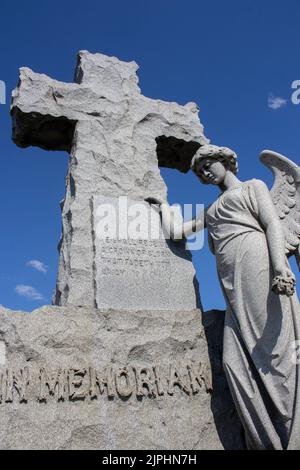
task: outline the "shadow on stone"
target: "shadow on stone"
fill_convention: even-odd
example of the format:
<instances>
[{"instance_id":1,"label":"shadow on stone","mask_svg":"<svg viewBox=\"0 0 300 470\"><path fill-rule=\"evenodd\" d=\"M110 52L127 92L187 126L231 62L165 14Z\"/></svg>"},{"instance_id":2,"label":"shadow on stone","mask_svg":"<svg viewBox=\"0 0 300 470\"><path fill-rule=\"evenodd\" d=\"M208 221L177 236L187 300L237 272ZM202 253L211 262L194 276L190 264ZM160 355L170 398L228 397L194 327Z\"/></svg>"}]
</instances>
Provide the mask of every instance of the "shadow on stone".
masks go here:
<instances>
[{"instance_id":1,"label":"shadow on stone","mask_svg":"<svg viewBox=\"0 0 300 470\"><path fill-rule=\"evenodd\" d=\"M199 142L193 141L185 141L185 140L176 138L172 136L168 137L163 135L156 138L157 148L157 155L159 167L163 167L167 168L176 169L181 172L186 173L190 170L191 161L194 155L201 145Z\"/></svg>"},{"instance_id":2,"label":"shadow on stone","mask_svg":"<svg viewBox=\"0 0 300 470\"><path fill-rule=\"evenodd\" d=\"M36 146L46 150L57 150L70 152L76 124L76 120L71 120L64 117L56 117L49 115L43 115L39 113L24 113L19 108L15 108L11 113L13 122L13 141L19 146L23 148L31 146Z\"/></svg>"},{"instance_id":3,"label":"shadow on stone","mask_svg":"<svg viewBox=\"0 0 300 470\"><path fill-rule=\"evenodd\" d=\"M242 450L246 449L243 429L238 417L223 370L222 363L223 336L225 311L213 310L203 313L202 320L203 325L207 341L209 355L212 371L212 378L213 392L212 396L211 407L217 431L220 439L225 450Z\"/></svg>"}]
</instances>

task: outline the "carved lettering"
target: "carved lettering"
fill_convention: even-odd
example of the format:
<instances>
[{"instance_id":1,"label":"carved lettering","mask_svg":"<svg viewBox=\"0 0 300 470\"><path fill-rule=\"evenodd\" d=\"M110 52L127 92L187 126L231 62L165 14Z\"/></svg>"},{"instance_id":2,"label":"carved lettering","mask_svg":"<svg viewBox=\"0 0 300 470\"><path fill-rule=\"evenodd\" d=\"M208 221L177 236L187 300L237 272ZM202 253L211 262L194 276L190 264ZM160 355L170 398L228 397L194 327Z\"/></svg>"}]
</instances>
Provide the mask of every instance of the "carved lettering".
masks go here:
<instances>
[{"instance_id":1,"label":"carved lettering","mask_svg":"<svg viewBox=\"0 0 300 470\"><path fill-rule=\"evenodd\" d=\"M134 270L136 275L143 274L145 273L145 266L149 272L148 274L152 276L150 269L152 269L154 275L156 270L164 270L169 267L171 254L164 240L157 240L153 241L145 240L133 240L113 239L107 238L102 241L102 245L100 251L100 255L102 262L101 273L107 275L119 275L126 274L126 270Z\"/></svg>"},{"instance_id":2,"label":"carved lettering","mask_svg":"<svg viewBox=\"0 0 300 470\"><path fill-rule=\"evenodd\" d=\"M114 385L114 381L111 367L107 367L102 375L92 367L89 371L90 373L90 394L91 398L98 398L99 391L102 396L106 387L108 397L112 398L115 396Z\"/></svg>"},{"instance_id":3,"label":"carved lettering","mask_svg":"<svg viewBox=\"0 0 300 470\"><path fill-rule=\"evenodd\" d=\"M99 398L101 395L110 399L116 397L127 399L135 397L141 399L148 397L152 398L161 397L167 393L173 397L176 387L188 395L210 392L212 390L210 369L208 363L190 363L180 364L136 366L136 365L121 367L113 365L108 365L100 371L92 367L71 367L67 369L59 368L55 370L49 370L45 368L35 369L27 366L22 369L8 369L0 370L0 405L16 402L27 403L29 399L41 402L48 403L51 397L52 402L84 400Z\"/></svg>"},{"instance_id":4,"label":"carved lettering","mask_svg":"<svg viewBox=\"0 0 300 470\"><path fill-rule=\"evenodd\" d=\"M158 366L154 366L153 368L154 380L156 384L157 388L157 392L158 396L160 396L164 395L165 391L164 391L162 383L160 374L159 373L159 368Z\"/></svg>"},{"instance_id":5,"label":"carved lettering","mask_svg":"<svg viewBox=\"0 0 300 470\"><path fill-rule=\"evenodd\" d=\"M48 374L44 368L41 368L39 373L40 383L40 391L39 396L37 400L47 402L49 395L56 396L56 400L65 400L66 385L66 371L62 369L58 369L57 371Z\"/></svg>"},{"instance_id":6,"label":"carved lettering","mask_svg":"<svg viewBox=\"0 0 300 470\"><path fill-rule=\"evenodd\" d=\"M188 394L190 394L190 389L188 385L185 381L183 377L176 366L172 363L170 366L170 373L168 383L168 394L173 395L174 393L174 387L175 385L179 386L182 390Z\"/></svg>"},{"instance_id":7,"label":"carved lettering","mask_svg":"<svg viewBox=\"0 0 300 470\"><path fill-rule=\"evenodd\" d=\"M13 401L13 371L11 371L7 369L6 372L5 394L5 402L8 403L12 403Z\"/></svg>"},{"instance_id":8,"label":"carved lettering","mask_svg":"<svg viewBox=\"0 0 300 470\"><path fill-rule=\"evenodd\" d=\"M68 375L69 400L70 399L75 400L80 399L84 399L88 392L87 390L82 389L83 382L83 378L84 378L87 372L86 369L70 369Z\"/></svg>"},{"instance_id":9,"label":"carved lettering","mask_svg":"<svg viewBox=\"0 0 300 470\"><path fill-rule=\"evenodd\" d=\"M206 391L212 391L212 380L211 373L210 369L207 364L200 363L196 364L198 365L192 364L188 364L187 367L189 374L191 382L191 387L194 394L199 392L204 384Z\"/></svg>"},{"instance_id":10,"label":"carved lettering","mask_svg":"<svg viewBox=\"0 0 300 470\"><path fill-rule=\"evenodd\" d=\"M134 367L133 369L135 373L137 388L136 396L140 397L145 396L155 397L156 395L154 385L155 383L153 375L151 369L147 367L138 368Z\"/></svg>"},{"instance_id":11,"label":"carved lettering","mask_svg":"<svg viewBox=\"0 0 300 470\"><path fill-rule=\"evenodd\" d=\"M14 392L17 392L19 399L20 404L21 402L27 403L27 389L29 382L29 371L28 367L23 367L25 368L19 370L18 372L14 370L6 370L6 376L4 380L4 373L2 376L2 389L5 388L5 403L12 403L14 398Z\"/></svg>"},{"instance_id":12,"label":"carved lettering","mask_svg":"<svg viewBox=\"0 0 300 470\"><path fill-rule=\"evenodd\" d=\"M123 367L125 368L121 368L116 372L115 377L115 381L117 393L122 397L128 397L132 395L133 391L133 387L130 371L127 367Z\"/></svg>"}]
</instances>

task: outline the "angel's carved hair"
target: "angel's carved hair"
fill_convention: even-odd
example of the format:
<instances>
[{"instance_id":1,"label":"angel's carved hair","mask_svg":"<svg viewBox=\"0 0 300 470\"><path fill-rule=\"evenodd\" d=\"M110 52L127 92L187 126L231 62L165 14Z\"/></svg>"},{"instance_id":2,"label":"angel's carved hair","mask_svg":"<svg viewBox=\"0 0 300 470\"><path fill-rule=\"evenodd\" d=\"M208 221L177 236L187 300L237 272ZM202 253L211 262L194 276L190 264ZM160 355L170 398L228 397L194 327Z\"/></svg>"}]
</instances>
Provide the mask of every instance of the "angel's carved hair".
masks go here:
<instances>
[{"instance_id":1,"label":"angel's carved hair","mask_svg":"<svg viewBox=\"0 0 300 470\"><path fill-rule=\"evenodd\" d=\"M201 171L199 171L199 165L201 161L208 158L213 160L221 162L227 170L231 171L232 173L237 174L238 170L237 156L234 151L226 147L221 147L211 144L207 144L200 147L195 155L192 160L190 168L201 178Z\"/></svg>"}]
</instances>

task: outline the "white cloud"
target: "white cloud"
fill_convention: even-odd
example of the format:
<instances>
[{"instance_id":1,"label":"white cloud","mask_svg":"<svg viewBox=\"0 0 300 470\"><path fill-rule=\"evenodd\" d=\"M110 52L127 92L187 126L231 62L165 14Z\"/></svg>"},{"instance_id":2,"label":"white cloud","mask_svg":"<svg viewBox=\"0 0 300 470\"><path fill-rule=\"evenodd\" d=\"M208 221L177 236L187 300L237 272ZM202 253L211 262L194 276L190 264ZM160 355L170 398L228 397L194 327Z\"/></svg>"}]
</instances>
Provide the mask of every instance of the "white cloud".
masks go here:
<instances>
[{"instance_id":1,"label":"white cloud","mask_svg":"<svg viewBox=\"0 0 300 470\"><path fill-rule=\"evenodd\" d=\"M43 295L33 287L31 286L20 284L15 287L15 290L17 294L24 297L28 299L37 300L43 300Z\"/></svg>"},{"instance_id":2,"label":"white cloud","mask_svg":"<svg viewBox=\"0 0 300 470\"><path fill-rule=\"evenodd\" d=\"M274 110L275 110L279 109L283 107L287 104L287 100L281 97L277 97L272 94L270 94L268 98L268 107Z\"/></svg>"},{"instance_id":3,"label":"white cloud","mask_svg":"<svg viewBox=\"0 0 300 470\"><path fill-rule=\"evenodd\" d=\"M28 266L36 270L45 274L46 274L48 270L48 266L47 266L42 262L38 260L31 260L27 262L27 266Z\"/></svg>"}]
</instances>

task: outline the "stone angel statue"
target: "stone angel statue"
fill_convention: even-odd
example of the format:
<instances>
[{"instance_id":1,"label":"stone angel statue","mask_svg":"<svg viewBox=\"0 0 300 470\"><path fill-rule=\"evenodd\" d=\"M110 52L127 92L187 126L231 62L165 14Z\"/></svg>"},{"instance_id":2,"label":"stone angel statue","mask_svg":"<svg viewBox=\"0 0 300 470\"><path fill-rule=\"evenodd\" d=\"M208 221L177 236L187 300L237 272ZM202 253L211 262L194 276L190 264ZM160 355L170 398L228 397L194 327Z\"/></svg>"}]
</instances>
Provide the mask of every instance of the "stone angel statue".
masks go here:
<instances>
[{"instance_id":1,"label":"stone angel statue","mask_svg":"<svg viewBox=\"0 0 300 470\"><path fill-rule=\"evenodd\" d=\"M228 148L211 145L205 145L199 148L192 161L191 168L202 183L219 186L220 194L214 203L205 210L205 214L185 222L181 218L175 217L171 207L163 200L153 197L146 199L150 203L159 205L163 226L174 240L182 239L199 230L208 228L210 247L216 258L218 274L227 305L224 333L223 365L233 399L245 432L248 449L300 449L300 357L297 358L297 348L300 344L300 309L295 287L295 278L288 261L289 256L296 255L299 268L300 220L300 168L288 159L274 152L263 151L260 160L271 169L275 177L273 188L270 192L264 182L254 179L243 182L237 178L238 165L236 153Z\"/></svg>"}]
</instances>

